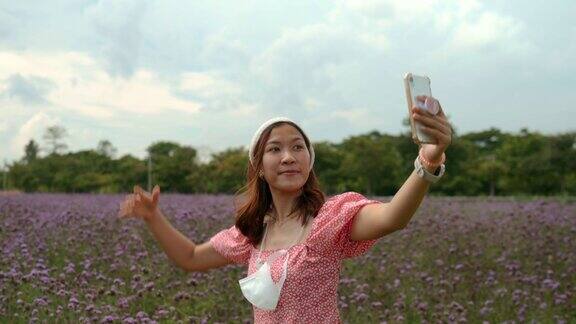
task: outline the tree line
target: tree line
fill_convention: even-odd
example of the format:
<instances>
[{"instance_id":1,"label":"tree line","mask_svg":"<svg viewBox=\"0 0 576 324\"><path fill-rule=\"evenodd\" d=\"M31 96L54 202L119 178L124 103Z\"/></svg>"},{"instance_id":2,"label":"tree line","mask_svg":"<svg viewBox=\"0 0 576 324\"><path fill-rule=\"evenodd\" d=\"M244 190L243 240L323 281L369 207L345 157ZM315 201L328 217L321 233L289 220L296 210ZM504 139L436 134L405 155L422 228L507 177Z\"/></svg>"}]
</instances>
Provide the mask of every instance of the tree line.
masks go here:
<instances>
[{"instance_id":1,"label":"tree line","mask_svg":"<svg viewBox=\"0 0 576 324\"><path fill-rule=\"evenodd\" d=\"M164 192L185 193L233 193L244 185L248 163L247 150L242 147L232 148L213 154L209 162L200 162L196 148L169 141L159 141L151 144L147 149L148 158L140 159L129 154L116 158L116 150L110 141L102 139L94 149L66 153L65 130L62 126L51 126L44 133L45 146L41 148L33 139L26 144L22 159L6 165L0 175L2 190L18 190L26 192L113 193L129 192L136 183L147 188L150 173L152 184L159 184ZM452 143L446 151L446 173L442 180L432 186L431 193L435 195L464 196L487 195L576 195L576 131L548 136L524 128L517 134L506 133L492 127L488 130L458 135L454 132ZM374 131L349 137L336 144L325 141L313 143L316 153L315 170L324 193L332 194L348 191L357 191L368 195L387 196L394 195L413 170L418 147L413 143L409 131L399 135L389 135ZM148 161L152 161L150 171Z\"/></svg>"}]
</instances>

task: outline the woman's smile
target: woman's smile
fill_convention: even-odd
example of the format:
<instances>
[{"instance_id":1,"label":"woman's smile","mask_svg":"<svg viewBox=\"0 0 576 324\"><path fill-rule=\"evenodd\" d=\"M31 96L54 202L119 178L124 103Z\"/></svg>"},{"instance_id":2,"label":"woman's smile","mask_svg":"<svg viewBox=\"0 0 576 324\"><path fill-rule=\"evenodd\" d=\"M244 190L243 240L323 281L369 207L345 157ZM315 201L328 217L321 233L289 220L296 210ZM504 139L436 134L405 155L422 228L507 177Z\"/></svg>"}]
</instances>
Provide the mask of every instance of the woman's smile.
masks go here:
<instances>
[{"instance_id":1,"label":"woman's smile","mask_svg":"<svg viewBox=\"0 0 576 324\"><path fill-rule=\"evenodd\" d=\"M300 172L298 171L288 171L280 173L280 175L293 175L300 174Z\"/></svg>"}]
</instances>

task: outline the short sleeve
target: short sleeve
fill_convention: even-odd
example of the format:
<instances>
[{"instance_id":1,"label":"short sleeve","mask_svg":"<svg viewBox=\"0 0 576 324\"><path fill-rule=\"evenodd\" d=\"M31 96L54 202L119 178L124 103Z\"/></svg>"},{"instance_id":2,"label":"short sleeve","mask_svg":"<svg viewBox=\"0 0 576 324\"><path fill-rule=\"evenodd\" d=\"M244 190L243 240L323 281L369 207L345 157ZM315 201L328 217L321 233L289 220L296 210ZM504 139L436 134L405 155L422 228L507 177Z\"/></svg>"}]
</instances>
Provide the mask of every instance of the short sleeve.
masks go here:
<instances>
[{"instance_id":1,"label":"short sleeve","mask_svg":"<svg viewBox=\"0 0 576 324\"><path fill-rule=\"evenodd\" d=\"M251 254L252 246L247 237L245 237L234 225L229 228L221 231L214 235L209 241L217 252L226 258L238 264L248 264Z\"/></svg>"},{"instance_id":2,"label":"short sleeve","mask_svg":"<svg viewBox=\"0 0 576 324\"><path fill-rule=\"evenodd\" d=\"M371 200L356 192L346 192L328 199L318 215L317 226L314 235L314 241L320 249L329 254L336 251L341 259L352 258L364 254L375 244L378 239L358 241L352 241L350 237L352 228L353 220L361 208L369 204L382 203L376 200Z\"/></svg>"}]
</instances>

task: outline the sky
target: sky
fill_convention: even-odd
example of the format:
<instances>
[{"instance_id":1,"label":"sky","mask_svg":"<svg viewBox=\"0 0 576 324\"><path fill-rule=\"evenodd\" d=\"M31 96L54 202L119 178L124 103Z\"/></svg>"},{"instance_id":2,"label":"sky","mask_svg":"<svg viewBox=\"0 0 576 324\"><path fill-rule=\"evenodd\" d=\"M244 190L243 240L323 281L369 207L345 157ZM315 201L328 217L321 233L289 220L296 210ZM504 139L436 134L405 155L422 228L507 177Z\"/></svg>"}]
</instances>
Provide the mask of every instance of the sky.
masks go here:
<instances>
[{"instance_id":1,"label":"sky","mask_svg":"<svg viewBox=\"0 0 576 324\"><path fill-rule=\"evenodd\" d=\"M374 131L394 135L407 131L403 121L408 114L402 79L407 72L430 76L433 95L438 98L456 133L461 134L495 128L516 134L523 128L545 134L556 134L576 130L576 118L569 114L576 112L576 46L575 1L485 1L463 0L414 1L410 0L284 1L192 1L85 0L19 1L0 0L0 162L8 163L23 157L25 144L32 138L44 148L43 134L48 126L57 125L64 127L69 135L64 139L69 151L95 149L100 140L109 140L117 150L117 157L128 153L144 159L148 145L158 141L172 141L197 148L203 158L227 148L247 146L259 125L270 117L283 116L293 119L303 127L313 142L326 141L337 143L348 137Z\"/></svg>"}]
</instances>

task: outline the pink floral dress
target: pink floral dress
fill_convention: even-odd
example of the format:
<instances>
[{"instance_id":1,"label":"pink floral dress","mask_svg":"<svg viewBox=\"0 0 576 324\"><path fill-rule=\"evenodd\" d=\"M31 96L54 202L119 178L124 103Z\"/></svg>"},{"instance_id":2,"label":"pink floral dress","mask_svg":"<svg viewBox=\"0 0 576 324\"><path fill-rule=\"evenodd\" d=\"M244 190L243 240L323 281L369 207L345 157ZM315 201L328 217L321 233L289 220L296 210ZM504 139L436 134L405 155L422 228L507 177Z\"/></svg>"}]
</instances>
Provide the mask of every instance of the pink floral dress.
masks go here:
<instances>
[{"instance_id":1,"label":"pink floral dress","mask_svg":"<svg viewBox=\"0 0 576 324\"><path fill-rule=\"evenodd\" d=\"M347 192L332 197L326 201L313 221L311 232L305 241L288 248L289 255L287 275L275 310L264 310L253 306L255 323L340 323L337 292L342 260L364 254L374 245L377 239L364 241L351 241L350 236L353 218L364 205L383 202L370 200L358 193ZM256 260L259 250L248 242L247 238L234 226L219 232L210 239L215 250L235 263L248 264L248 276L256 271ZM272 280L277 283L280 279L285 255L276 259L271 266ZM263 250L261 258L265 260L274 250Z\"/></svg>"}]
</instances>

